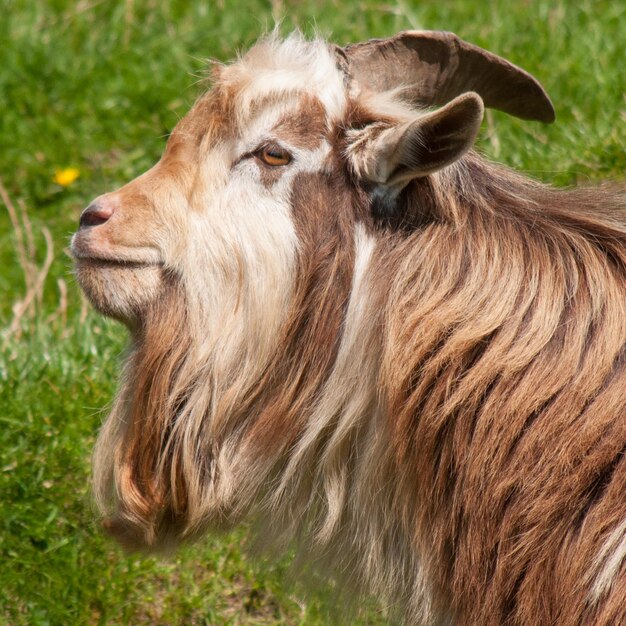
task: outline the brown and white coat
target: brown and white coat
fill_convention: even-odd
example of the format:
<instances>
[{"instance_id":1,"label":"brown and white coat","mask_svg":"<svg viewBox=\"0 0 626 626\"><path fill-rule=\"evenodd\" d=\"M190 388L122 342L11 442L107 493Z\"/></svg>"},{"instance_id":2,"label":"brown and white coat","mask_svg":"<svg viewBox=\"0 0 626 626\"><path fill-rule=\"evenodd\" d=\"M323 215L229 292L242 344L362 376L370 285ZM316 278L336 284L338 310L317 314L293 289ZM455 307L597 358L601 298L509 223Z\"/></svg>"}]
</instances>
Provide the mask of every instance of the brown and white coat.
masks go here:
<instances>
[{"instance_id":1,"label":"brown and white coat","mask_svg":"<svg viewBox=\"0 0 626 626\"><path fill-rule=\"evenodd\" d=\"M411 33L342 49L317 40L265 38L233 65L214 67L212 86L174 130L159 164L129 184L101 197L85 211L72 245L80 283L96 307L132 328L132 344L115 403L98 439L94 462L95 494L109 530L128 546L160 549L245 520L253 524L266 547L295 546L301 558L355 589L385 598L409 624L539 625L626 624L626 224L623 195L606 189L564 191L545 187L469 152L487 104L525 118L552 121L552 106L536 81L517 68L446 33Z\"/></svg>"}]
</instances>

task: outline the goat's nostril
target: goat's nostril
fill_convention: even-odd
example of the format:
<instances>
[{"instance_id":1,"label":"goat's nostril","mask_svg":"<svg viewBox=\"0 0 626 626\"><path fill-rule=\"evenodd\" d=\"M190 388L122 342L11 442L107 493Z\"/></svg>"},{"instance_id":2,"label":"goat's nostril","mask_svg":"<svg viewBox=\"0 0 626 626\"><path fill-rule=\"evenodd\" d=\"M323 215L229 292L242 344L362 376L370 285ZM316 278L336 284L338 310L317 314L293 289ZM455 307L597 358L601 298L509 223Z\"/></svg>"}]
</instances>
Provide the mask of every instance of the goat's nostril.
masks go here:
<instances>
[{"instance_id":1,"label":"goat's nostril","mask_svg":"<svg viewBox=\"0 0 626 626\"><path fill-rule=\"evenodd\" d=\"M105 223L112 216L113 211L110 207L104 206L98 203L91 203L82 213L80 217L79 226L82 227L96 226Z\"/></svg>"}]
</instances>

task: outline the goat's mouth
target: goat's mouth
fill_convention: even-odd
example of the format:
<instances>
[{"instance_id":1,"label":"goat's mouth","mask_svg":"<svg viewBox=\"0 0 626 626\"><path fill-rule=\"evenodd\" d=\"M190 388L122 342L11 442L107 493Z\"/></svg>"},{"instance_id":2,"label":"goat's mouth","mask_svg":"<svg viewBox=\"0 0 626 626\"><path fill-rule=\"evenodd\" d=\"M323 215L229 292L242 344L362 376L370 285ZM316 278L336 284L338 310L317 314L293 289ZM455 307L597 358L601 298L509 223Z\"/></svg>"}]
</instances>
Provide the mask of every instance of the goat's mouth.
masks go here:
<instances>
[{"instance_id":1,"label":"goat's mouth","mask_svg":"<svg viewBox=\"0 0 626 626\"><path fill-rule=\"evenodd\" d=\"M74 261L77 267L90 268L100 268L138 269L154 267L160 267L161 263L151 260L139 260L123 259L95 256L74 256Z\"/></svg>"},{"instance_id":2,"label":"goat's mouth","mask_svg":"<svg viewBox=\"0 0 626 626\"><path fill-rule=\"evenodd\" d=\"M111 240L106 234L90 231L80 230L71 237L70 253L78 269L113 269L128 270L162 266L162 257L160 251L151 245L121 244Z\"/></svg>"}]
</instances>

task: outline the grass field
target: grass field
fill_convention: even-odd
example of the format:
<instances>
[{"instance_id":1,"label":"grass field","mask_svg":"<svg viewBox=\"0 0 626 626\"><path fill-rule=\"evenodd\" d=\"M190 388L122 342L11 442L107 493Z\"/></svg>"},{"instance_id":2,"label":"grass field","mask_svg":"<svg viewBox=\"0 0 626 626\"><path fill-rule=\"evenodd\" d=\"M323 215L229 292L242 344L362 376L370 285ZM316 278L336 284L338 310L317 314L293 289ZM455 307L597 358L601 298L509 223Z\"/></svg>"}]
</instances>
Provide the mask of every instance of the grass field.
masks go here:
<instances>
[{"instance_id":1,"label":"grass field","mask_svg":"<svg viewBox=\"0 0 626 626\"><path fill-rule=\"evenodd\" d=\"M623 48L626 37L626 0L606 0L443 1L367 0L320 3L309 0L282 0L249 2L161 0L2 0L0 7L0 483L0 625L137 624L324 624L342 622L326 592L309 597L291 583L287 563L254 562L241 555L246 530L186 549L169 562L124 554L100 534L89 499L89 459L96 432L114 391L126 337L123 327L92 314L81 300L65 250L81 209L96 195L115 188L148 168L158 157L169 131L198 95L206 57L227 60L280 18L285 32L297 26L309 34L316 30L340 43L390 35L408 28L446 29L511 59L539 77L552 96L558 121L551 128L510 119L499 113L488 114L479 146L488 156L560 185L626 178L626 111ZM354 624L384 624L384 612L373 604L354 618Z\"/></svg>"}]
</instances>

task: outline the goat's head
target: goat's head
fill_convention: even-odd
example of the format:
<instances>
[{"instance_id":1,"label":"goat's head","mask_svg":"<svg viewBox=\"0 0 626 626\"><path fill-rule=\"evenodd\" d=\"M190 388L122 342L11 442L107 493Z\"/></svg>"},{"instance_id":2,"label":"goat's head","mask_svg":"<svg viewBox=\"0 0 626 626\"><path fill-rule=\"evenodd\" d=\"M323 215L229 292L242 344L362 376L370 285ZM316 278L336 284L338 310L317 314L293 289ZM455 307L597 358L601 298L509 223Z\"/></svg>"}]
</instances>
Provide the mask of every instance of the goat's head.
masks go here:
<instances>
[{"instance_id":1,"label":"goat's head","mask_svg":"<svg viewBox=\"0 0 626 626\"><path fill-rule=\"evenodd\" d=\"M393 213L401 192L412 179L425 177L455 162L472 146L483 116L483 103L523 118L552 121L552 105L539 84L522 70L445 32L408 32L389 39L341 48L293 37L282 43L272 38L262 41L234 65L214 67L214 86L177 125L157 166L118 190L99 197L84 212L72 245L78 280L97 309L130 325L136 345L115 408L101 435L96 456L95 475L100 501L116 510L114 525L134 543L155 543L169 534L194 531L208 520L219 524L252 498L237 471L239 450L249 445L274 449L273 460L257 471L246 470L246 476L267 476L276 463L276 450L286 450L298 436L298 421L312 395L305 390L322 384L335 355L352 278L355 224L369 221L372 209L383 216ZM282 399L272 396L272 386L281 388Z\"/></svg>"}]
</instances>

